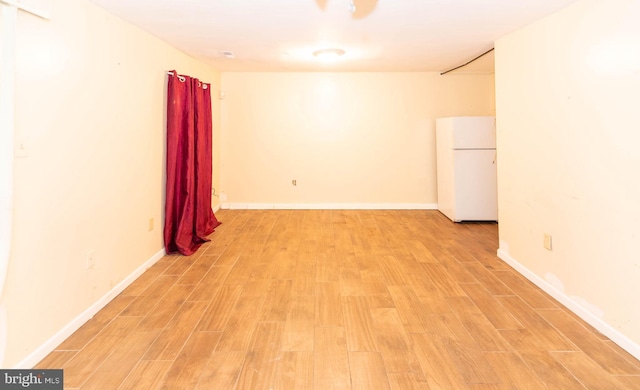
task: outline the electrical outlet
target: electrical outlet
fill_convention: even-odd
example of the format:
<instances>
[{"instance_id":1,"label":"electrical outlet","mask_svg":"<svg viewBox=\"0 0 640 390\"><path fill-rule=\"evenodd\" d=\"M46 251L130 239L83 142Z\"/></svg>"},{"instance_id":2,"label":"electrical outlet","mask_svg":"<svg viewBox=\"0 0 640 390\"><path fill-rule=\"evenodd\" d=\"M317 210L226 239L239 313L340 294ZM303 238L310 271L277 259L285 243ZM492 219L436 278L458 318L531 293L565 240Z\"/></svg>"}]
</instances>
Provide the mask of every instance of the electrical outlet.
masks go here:
<instances>
[{"instance_id":1,"label":"electrical outlet","mask_svg":"<svg viewBox=\"0 0 640 390\"><path fill-rule=\"evenodd\" d=\"M154 228L154 218L150 218L149 221L148 226L148 230L149 232L153 230Z\"/></svg>"},{"instance_id":2,"label":"electrical outlet","mask_svg":"<svg viewBox=\"0 0 640 390\"><path fill-rule=\"evenodd\" d=\"M544 235L544 248L550 251L552 250L552 237L550 234L546 233Z\"/></svg>"},{"instance_id":3,"label":"electrical outlet","mask_svg":"<svg viewBox=\"0 0 640 390\"><path fill-rule=\"evenodd\" d=\"M14 158L24 158L29 156L29 143L27 139L23 136L17 135L14 141Z\"/></svg>"},{"instance_id":4,"label":"electrical outlet","mask_svg":"<svg viewBox=\"0 0 640 390\"><path fill-rule=\"evenodd\" d=\"M89 269L94 268L96 259L95 252L94 250L91 250L87 252L86 263L86 268Z\"/></svg>"}]
</instances>

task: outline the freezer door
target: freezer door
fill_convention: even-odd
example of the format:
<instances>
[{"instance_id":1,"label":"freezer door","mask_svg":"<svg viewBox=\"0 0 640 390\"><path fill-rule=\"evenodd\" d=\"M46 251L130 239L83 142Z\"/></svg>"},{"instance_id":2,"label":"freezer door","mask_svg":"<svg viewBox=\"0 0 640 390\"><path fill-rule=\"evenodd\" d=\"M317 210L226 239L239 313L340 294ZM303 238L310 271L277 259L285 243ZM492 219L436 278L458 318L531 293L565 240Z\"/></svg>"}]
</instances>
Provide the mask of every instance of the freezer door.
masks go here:
<instances>
[{"instance_id":1,"label":"freezer door","mask_svg":"<svg viewBox=\"0 0 640 390\"><path fill-rule=\"evenodd\" d=\"M454 207L454 221L497 221L497 183L496 154L495 150L454 150L454 192L455 196Z\"/></svg>"},{"instance_id":2,"label":"freezer door","mask_svg":"<svg viewBox=\"0 0 640 390\"><path fill-rule=\"evenodd\" d=\"M453 149L492 149L496 148L495 126L495 117L453 117L451 125L453 132Z\"/></svg>"}]
</instances>

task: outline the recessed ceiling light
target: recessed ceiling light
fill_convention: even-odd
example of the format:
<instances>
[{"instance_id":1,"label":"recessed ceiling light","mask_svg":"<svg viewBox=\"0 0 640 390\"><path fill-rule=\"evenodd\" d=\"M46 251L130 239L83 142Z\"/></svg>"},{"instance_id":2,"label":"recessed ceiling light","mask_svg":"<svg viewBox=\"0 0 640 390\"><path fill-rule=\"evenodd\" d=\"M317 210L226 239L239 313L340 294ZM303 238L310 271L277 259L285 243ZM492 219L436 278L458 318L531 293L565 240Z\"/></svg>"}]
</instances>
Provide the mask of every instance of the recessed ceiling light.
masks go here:
<instances>
[{"instance_id":1,"label":"recessed ceiling light","mask_svg":"<svg viewBox=\"0 0 640 390\"><path fill-rule=\"evenodd\" d=\"M330 48L326 49L318 50L314 52L313 51L313 55L324 61L330 61L335 60L345 54L345 51L341 49L335 48Z\"/></svg>"}]
</instances>

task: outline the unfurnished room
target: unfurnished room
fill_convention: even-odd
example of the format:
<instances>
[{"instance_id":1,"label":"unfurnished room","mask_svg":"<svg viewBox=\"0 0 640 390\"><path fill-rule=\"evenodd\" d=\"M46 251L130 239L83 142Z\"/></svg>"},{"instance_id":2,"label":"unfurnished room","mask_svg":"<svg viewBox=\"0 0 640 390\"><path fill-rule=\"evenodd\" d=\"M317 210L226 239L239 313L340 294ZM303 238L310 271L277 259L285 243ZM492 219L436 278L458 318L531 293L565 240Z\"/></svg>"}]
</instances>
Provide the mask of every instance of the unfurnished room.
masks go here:
<instances>
[{"instance_id":1,"label":"unfurnished room","mask_svg":"<svg viewBox=\"0 0 640 390\"><path fill-rule=\"evenodd\" d=\"M0 389L474 389L640 389L640 115L640 0L284 0L239 2L227 0L0 0Z\"/></svg>"}]
</instances>

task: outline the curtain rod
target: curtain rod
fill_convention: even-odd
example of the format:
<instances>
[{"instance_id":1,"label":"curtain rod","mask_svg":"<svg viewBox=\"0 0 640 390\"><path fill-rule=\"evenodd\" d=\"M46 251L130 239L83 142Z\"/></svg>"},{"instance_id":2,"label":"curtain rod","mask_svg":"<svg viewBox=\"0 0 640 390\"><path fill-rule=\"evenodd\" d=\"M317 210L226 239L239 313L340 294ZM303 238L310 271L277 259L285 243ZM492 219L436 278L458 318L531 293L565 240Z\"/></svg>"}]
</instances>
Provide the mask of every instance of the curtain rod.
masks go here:
<instances>
[{"instance_id":1,"label":"curtain rod","mask_svg":"<svg viewBox=\"0 0 640 390\"><path fill-rule=\"evenodd\" d=\"M490 49L476 57L462 65L456 67L440 73L440 75L444 75L448 73L463 67L473 62L487 54L495 50L492 48Z\"/></svg>"},{"instance_id":2,"label":"curtain rod","mask_svg":"<svg viewBox=\"0 0 640 390\"><path fill-rule=\"evenodd\" d=\"M173 72L174 71L167 71L166 73L171 76L177 76L181 83L186 81L186 79L185 77ZM205 83L199 80L198 79L199 85L203 87L203 89L207 89L209 84L210 83Z\"/></svg>"},{"instance_id":3,"label":"curtain rod","mask_svg":"<svg viewBox=\"0 0 640 390\"><path fill-rule=\"evenodd\" d=\"M180 81L182 82L186 81L186 79L185 77L178 74L177 73L176 71L175 75L173 71L167 71L167 74L171 76L177 76Z\"/></svg>"}]
</instances>

